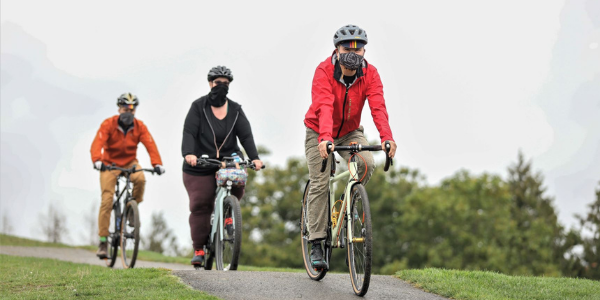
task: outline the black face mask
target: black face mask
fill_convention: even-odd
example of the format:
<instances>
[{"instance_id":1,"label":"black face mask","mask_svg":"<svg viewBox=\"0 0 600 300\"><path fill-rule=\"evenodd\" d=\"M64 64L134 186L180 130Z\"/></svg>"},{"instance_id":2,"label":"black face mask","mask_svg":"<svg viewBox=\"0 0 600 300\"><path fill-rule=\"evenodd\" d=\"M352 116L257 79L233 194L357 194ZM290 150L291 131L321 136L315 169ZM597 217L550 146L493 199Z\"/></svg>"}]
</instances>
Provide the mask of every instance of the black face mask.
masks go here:
<instances>
[{"instance_id":1,"label":"black face mask","mask_svg":"<svg viewBox=\"0 0 600 300\"><path fill-rule=\"evenodd\" d=\"M134 119L134 115L130 112L124 112L126 113L121 113L119 117L119 122L123 125L127 127L128 127L132 124L133 124Z\"/></svg>"},{"instance_id":2,"label":"black face mask","mask_svg":"<svg viewBox=\"0 0 600 300\"><path fill-rule=\"evenodd\" d=\"M355 70L361 67L364 57L353 52L350 52L346 53L340 53L340 64L350 70Z\"/></svg>"},{"instance_id":3,"label":"black face mask","mask_svg":"<svg viewBox=\"0 0 600 300\"><path fill-rule=\"evenodd\" d=\"M226 102L227 99L226 96L228 92L228 86L224 84L217 84L212 88L210 93L209 94L208 100L210 105L215 107L219 107L223 106Z\"/></svg>"}]
</instances>

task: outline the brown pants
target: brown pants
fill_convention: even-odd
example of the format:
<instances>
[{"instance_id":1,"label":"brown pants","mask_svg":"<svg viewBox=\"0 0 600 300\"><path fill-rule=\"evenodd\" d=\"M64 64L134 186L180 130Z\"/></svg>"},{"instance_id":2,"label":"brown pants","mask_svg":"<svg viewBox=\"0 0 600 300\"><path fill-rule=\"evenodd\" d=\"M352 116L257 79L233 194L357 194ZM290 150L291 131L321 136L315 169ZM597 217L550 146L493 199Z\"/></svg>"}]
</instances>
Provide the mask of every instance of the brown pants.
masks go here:
<instances>
[{"instance_id":1,"label":"brown pants","mask_svg":"<svg viewBox=\"0 0 600 300\"><path fill-rule=\"evenodd\" d=\"M102 200L99 212L98 220L99 236L104 237L109 236L110 217L113 204L114 201L115 189L117 178L121 171L115 170L110 171L104 171L100 172L100 182L102 193ZM143 172L136 172L131 175L130 178L133 184L133 196L138 204L142 202L144 193L146 180ZM136 164L136 169L142 169L137 160L135 160L122 168L130 168L134 164Z\"/></svg>"},{"instance_id":2,"label":"brown pants","mask_svg":"<svg viewBox=\"0 0 600 300\"><path fill-rule=\"evenodd\" d=\"M310 128L306 128L305 153L308 166L310 183L307 202L308 208L307 216L308 222L309 240L321 239L326 237L326 233L328 220L328 197L330 172L331 168L328 162L325 172L320 172L322 161L318 148L318 138L319 134ZM363 145L368 145L368 142L364 136L364 130L361 125L357 130L351 132L337 139L334 139L334 145L338 146L343 145L348 145L352 142L356 142ZM364 151L359 154L365 159L367 166L367 173L362 182L364 186L369 180L374 170L375 166L372 153L368 151ZM354 176L359 176L359 180L365 173L365 162L361 159L357 157L358 169L358 173ZM342 151L337 153L347 162L350 157L350 153Z\"/></svg>"},{"instance_id":3,"label":"brown pants","mask_svg":"<svg viewBox=\"0 0 600 300\"><path fill-rule=\"evenodd\" d=\"M183 172L183 179L184 185L188 193L190 201L189 207L190 211L189 221L194 250L201 250L207 243L211 230L210 217L214 209L214 205L216 194L216 181L215 174L203 176L195 176ZM244 194L244 187L232 187L231 194L241 200Z\"/></svg>"}]
</instances>

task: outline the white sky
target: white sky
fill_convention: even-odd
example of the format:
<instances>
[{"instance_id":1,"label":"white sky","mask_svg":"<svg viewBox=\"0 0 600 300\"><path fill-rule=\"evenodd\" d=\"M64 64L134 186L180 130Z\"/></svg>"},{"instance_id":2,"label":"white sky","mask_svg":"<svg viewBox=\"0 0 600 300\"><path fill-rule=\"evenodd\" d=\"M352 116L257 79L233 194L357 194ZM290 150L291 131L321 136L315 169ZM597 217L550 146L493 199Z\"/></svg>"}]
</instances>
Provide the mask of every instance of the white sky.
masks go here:
<instances>
[{"instance_id":1,"label":"white sky","mask_svg":"<svg viewBox=\"0 0 600 300\"><path fill-rule=\"evenodd\" d=\"M584 213L600 178L600 123L597 117L600 107L600 21L598 1L558 1L302 1L291 3L280 1L238 1L216 2L178 1L105 1L98 5L83 1L1 1L2 95L2 196L0 210L11 218L16 235L40 237L36 217L53 201L69 214L72 242L77 244L84 232L76 229L92 204L99 202L98 173L92 170L89 152L91 141L102 120L116 113L115 97L128 90L142 99L137 116L147 124L157 143L168 174L148 178L142 223L149 224L150 212L162 210L182 242L189 242L188 199L182 183L180 146L183 121L192 101L208 92L205 76L212 66L225 65L232 69L235 78L228 95L242 105L252 124L257 144L266 146L274 153L263 159L269 164L281 164L290 156L303 156L303 117L310 103L310 85L315 67L333 51L332 36L337 28L350 23L365 28L369 37L366 59L377 67L383 80L391 127L399 147L396 162L421 171L433 185L461 168L477 173L488 172L505 175L507 166L515 161L520 148L545 176L549 194L555 196L562 224L573 224L573 213ZM364 109L362 122L370 139L379 139L368 108ZM147 154L142 146L137 155L143 165L150 165Z\"/></svg>"}]
</instances>

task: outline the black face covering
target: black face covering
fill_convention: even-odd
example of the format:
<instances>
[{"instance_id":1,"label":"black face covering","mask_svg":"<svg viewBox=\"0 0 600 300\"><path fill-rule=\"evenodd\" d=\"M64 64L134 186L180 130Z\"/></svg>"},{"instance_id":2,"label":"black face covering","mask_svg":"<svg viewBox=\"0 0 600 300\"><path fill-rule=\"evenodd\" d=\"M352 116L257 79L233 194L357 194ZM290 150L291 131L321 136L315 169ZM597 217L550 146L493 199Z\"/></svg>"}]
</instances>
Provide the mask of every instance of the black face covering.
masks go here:
<instances>
[{"instance_id":1,"label":"black face covering","mask_svg":"<svg viewBox=\"0 0 600 300\"><path fill-rule=\"evenodd\" d=\"M350 70L355 70L361 67L364 57L353 52L350 52L346 53L340 53L340 64Z\"/></svg>"},{"instance_id":2,"label":"black face covering","mask_svg":"<svg viewBox=\"0 0 600 300\"><path fill-rule=\"evenodd\" d=\"M227 99L226 96L228 92L228 86L224 84L217 84L212 88L210 93L209 94L208 100L210 105L215 107L219 107L223 106L226 102Z\"/></svg>"},{"instance_id":3,"label":"black face covering","mask_svg":"<svg viewBox=\"0 0 600 300\"><path fill-rule=\"evenodd\" d=\"M134 116L131 112L120 113L119 120L120 124L125 125L123 126L128 127L133 124Z\"/></svg>"}]
</instances>

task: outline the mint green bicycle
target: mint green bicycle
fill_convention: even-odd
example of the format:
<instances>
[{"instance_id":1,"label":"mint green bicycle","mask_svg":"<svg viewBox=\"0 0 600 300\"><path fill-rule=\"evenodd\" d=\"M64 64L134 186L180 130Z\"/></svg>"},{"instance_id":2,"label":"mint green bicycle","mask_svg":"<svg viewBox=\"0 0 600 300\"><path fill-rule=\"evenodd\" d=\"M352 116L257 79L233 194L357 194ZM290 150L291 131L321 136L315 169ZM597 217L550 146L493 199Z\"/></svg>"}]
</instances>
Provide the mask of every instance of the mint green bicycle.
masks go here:
<instances>
[{"instance_id":1,"label":"mint green bicycle","mask_svg":"<svg viewBox=\"0 0 600 300\"><path fill-rule=\"evenodd\" d=\"M357 178L357 164L356 157L360 151L382 151L381 145L362 145L351 142L351 146L336 146L334 151L349 151L351 155L348 165L348 170L335 176L336 162L335 158L331 160L331 169L329 185L329 197L328 206L329 218L327 236L324 242L324 256L327 267L322 269L314 269L311 264L310 257L311 246L308 241L309 233L307 227L307 198L310 185L310 180L306 185L302 202L300 229L302 237L302 249L305 268L309 277L314 280L322 280L329 269L332 248L347 248L347 257L346 261L350 273L353 290L356 295L363 296L367 293L370 281L372 257L372 228L369 202L367 193L361 182L362 178ZM346 181L346 187L340 197L334 196L335 184L340 181ZM384 171L388 170L393 163L392 159L387 155ZM321 168L321 172L325 171L329 159L324 159ZM390 150L390 144L386 142L386 153ZM328 145L328 153L332 146Z\"/></svg>"}]
</instances>

